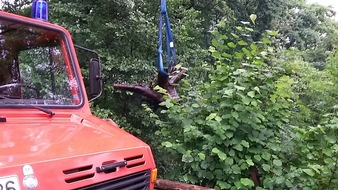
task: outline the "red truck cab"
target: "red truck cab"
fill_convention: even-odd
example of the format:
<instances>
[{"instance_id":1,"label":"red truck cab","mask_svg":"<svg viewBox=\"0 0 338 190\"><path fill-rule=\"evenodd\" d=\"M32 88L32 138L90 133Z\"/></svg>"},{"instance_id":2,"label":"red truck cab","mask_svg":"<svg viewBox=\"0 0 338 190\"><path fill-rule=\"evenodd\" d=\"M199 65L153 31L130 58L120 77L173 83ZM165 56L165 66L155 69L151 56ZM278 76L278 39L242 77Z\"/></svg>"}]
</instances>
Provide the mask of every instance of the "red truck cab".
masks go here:
<instances>
[{"instance_id":1,"label":"red truck cab","mask_svg":"<svg viewBox=\"0 0 338 190\"><path fill-rule=\"evenodd\" d=\"M59 26L43 21L25 17L0 11L0 190L63 190L67 189L96 190L116 190L153 189L157 174L156 168L150 147L142 141L123 130L117 124L96 117L91 113L88 99L73 42L71 37L67 30ZM98 96L101 88L100 71L100 62L95 58L90 63L90 95Z\"/></svg>"}]
</instances>

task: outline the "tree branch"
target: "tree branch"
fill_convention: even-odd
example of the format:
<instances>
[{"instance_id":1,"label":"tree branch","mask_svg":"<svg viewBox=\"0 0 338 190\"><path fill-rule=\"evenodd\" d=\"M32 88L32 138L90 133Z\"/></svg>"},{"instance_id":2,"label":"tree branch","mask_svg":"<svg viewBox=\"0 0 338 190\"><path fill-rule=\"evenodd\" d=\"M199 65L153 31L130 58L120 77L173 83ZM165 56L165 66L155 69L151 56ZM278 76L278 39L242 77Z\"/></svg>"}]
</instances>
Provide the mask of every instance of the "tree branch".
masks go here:
<instances>
[{"instance_id":1,"label":"tree branch","mask_svg":"<svg viewBox=\"0 0 338 190\"><path fill-rule=\"evenodd\" d=\"M165 101L160 93L153 90L150 87L138 84L134 84L124 83L122 84L114 84L113 87L118 90L121 90L134 92L142 95L151 100L155 101L157 104L163 101Z\"/></svg>"},{"instance_id":2,"label":"tree branch","mask_svg":"<svg viewBox=\"0 0 338 190\"><path fill-rule=\"evenodd\" d=\"M164 89L166 89L170 98L175 99L179 98L178 94L175 87L181 79L185 77L186 75L187 69L181 67L179 68L175 68L175 67L169 70L170 76L168 77L164 76L160 74L158 74L157 85ZM114 89L134 92L140 94L144 96L148 99L153 101L156 105L164 101L162 94L158 92L153 90L151 87L141 84L118 83L117 83L113 84Z\"/></svg>"}]
</instances>

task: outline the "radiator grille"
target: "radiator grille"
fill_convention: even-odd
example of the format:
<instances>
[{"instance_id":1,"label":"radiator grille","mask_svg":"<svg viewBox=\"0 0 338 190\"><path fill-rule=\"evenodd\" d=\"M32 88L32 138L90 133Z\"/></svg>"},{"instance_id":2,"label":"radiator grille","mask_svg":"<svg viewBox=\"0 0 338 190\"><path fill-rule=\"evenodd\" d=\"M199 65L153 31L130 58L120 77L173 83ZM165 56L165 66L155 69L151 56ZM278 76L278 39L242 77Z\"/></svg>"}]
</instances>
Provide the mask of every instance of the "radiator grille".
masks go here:
<instances>
[{"instance_id":1,"label":"radiator grille","mask_svg":"<svg viewBox=\"0 0 338 190\"><path fill-rule=\"evenodd\" d=\"M78 188L78 190L149 190L150 178L150 171L148 170L146 171L145 171L118 178L106 181L92 185L84 187Z\"/></svg>"},{"instance_id":2,"label":"radiator grille","mask_svg":"<svg viewBox=\"0 0 338 190\"><path fill-rule=\"evenodd\" d=\"M135 155L137 156L128 157L123 159L127 161L127 165L126 166L128 169L131 168L139 166L141 166L145 165L145 163L144 156L142 155Z\"/></svg>"},{"instance_id":3,"label":"radiator grille","mask_svg":"<svg viewBox=\"0 0 338 190\"><path fill-rule=\"evenodd\" d=\"M87 165L89 166L84 166L70 169L66 170L63 170L63 173L67 176L65 180L66 183L73 183L79 181L85 180L94 177L95 173L90 170L93 168L93 165Z\"/></svg>"}]
</instances>

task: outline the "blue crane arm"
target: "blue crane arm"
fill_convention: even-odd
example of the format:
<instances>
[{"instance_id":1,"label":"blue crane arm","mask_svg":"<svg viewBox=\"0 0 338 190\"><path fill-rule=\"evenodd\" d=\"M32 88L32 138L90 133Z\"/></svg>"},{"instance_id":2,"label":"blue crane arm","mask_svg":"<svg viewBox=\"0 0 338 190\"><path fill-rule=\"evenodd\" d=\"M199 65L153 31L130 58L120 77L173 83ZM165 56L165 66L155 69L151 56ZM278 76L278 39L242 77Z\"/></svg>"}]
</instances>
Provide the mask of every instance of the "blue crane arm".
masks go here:
<instances>
[{"instance_id":1,"label":"blue crane arm","mask_svg":"<svg viewBox=\"0 0 338 190\"><path fill-rule=\"evenodd\" d=\"M166 0L161 0L160 11L159 27L158 34L158 46L157 55L158 53L157 63L158 69L160 73L161 74L167 77L169 77L169 75L165 68L163 60L163 46L162 48L163 40L163 18L165 22L166 47L168 61L167 64L167 68L170 68L175 65L177 61L174 44L174 39L173 34L171 29L169 17L166 4Z\"/></svg>"}]
</instances>

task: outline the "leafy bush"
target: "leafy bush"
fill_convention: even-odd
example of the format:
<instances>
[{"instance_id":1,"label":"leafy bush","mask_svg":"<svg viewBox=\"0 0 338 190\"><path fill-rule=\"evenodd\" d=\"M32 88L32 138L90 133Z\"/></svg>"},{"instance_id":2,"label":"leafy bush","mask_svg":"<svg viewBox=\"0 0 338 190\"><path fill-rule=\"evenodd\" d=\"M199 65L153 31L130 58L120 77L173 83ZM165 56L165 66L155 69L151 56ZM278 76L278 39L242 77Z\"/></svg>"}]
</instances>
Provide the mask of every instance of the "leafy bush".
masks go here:
<instances>
[{"instance_id":1,"label":"leafy bush","mask_svg":"<svg viewBox=\"0 0 338 190\"><path fill-rule=\"evenodd\" d=\"M190 86L187 80L183 88L187 95L183 97L180 102L168 100L161 104L167 109L161 111L161 117L151 112L151 116L158 119L157 123L161 129L155 133L161 137L164 149L171 153L173 160L171 178L205 186L215 187L219 189L252 189L255 185L255 189L334 189L337 184L337 155L338 147L336 141L338 121L336 114L327 114L323 118L323 113L330 113L333 109L329 106L334 103L333 92L336 68L335 55L331 59L331 63L326 70L319 72L298 59L288 60L283 55L287 56L284 51L272 48L278 46L274 39L276 32L267 31L260 41L250 42L250 34L255 31L247 23L235 29L227 28L224 22L221 22L216 30L211 33L214 35L213 46L209 49L216 62L211 65L204 65L203 69L209 72L209 76L206 81ZM306 117L307 109L311 114ZM322 101L326 104L318 106ZM165 114L168 119L162 119Z\"/></svg>"},{"instance_id":2,"label":"leafy bush","mask_svg":"<svg viewBox=\"0 0 338 190\"><path fill-rule=\"evenodd\" d=\"M190 89L183 102L177 104L168 100L162 104L168 109L161 112L167 114L170 122L159 122L162 129L156 133L166 140L161 144L175 154L181 154L182 164L176 172L183 174L183 181L209 186L216 186L221 189L247 189L255 186L250 176L255 174L256 169L267 179L262 182L257 181L254 183L261 183L268 187L285 182L283 164L283 159L280 155L284 133L284 126L290 113L288 100L291 95L291 88L292 80L287 76L283 75L283 69L269 62L269 56L273 56L272 37L277 33L268 31L261 41L249 43L245 39L254 30L247 25L237 27L237 33L226 34L219 32L226 29L225 22L220 22L218 30L211 32L215 37L210 51L216 60L214 65L205 65L205 69L210 71L209 80Z\"/></svg>"}]
</instances>

